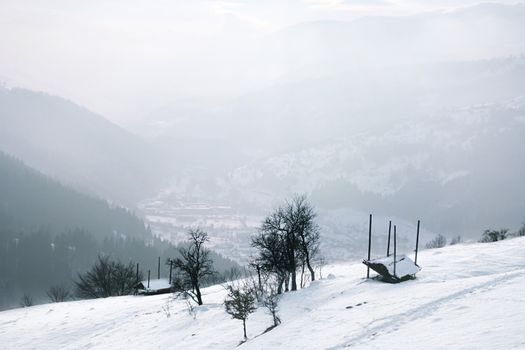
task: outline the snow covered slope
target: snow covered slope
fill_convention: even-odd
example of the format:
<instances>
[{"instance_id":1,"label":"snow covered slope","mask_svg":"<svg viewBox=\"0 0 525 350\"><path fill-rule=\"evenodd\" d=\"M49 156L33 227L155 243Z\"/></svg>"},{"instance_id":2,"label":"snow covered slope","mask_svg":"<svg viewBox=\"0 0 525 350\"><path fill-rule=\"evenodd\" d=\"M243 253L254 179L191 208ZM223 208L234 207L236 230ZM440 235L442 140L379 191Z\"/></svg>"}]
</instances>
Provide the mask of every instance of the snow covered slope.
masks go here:
<instances>
[{"instance_id":1,"label":"snow covered slope","mask_svg":"<svg viewBox=\"0 0 525 350\"><path fill-rule=\"evenodd\" d=\"M511 240L487 244L459 245L421 252L418 261L423 267L416 280L394 285L363 279L366 269L360 262L327 266L322 273L326 277L297 292L286 294L281 303L281 325L267 333L261 334L272 322L261 308L247 322L249 341L238 348L245 349L337 349L349 347L359 349L525 349L525 237ZM182 301L171 301L170 317L162 310L170 296L135 297L131 296L43 305L0 312L0 349L164 349L173 348L196 349L234 349L242 337L242 324L229 318L224 311L222 303L225 293L221 286L206 288L204 297L205 305L197 308L196 319L189 315Z\"/></svg>"}]
</instances>

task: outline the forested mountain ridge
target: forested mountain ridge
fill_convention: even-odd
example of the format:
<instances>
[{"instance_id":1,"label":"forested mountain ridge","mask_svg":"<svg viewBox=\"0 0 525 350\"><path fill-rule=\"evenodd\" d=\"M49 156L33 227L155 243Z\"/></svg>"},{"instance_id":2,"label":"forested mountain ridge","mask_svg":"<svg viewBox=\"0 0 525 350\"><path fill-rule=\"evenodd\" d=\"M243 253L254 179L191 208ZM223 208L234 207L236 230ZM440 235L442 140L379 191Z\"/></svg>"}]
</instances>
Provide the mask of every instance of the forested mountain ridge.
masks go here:
<instances>
[{"instance_id":1,"label":"forested mountain ridge","mask_svg":"<svg viewBox=\"0 0 525 350\"><path fill-rule=\"evenodd\" d=\"M22 294L31 295L36 303L46 301L45 293L51 286L62 286L67 289L71 289L77 274L86 271L100 255L110 256L126 263L130 261L137 262L143 272L152 271L152 278L156 278L158 256L162 258L161 277L166 277L167 269L164 263L166 259L178 256L177 246L153 237L141 219L128 209L111 205L103 199L96 198L73 190L27 166L15 158L0 152L0 309L16 306ZM211 251L215 269L221 272L239 265Z\"/></svg>"},{"instance_id":2,"label":"forested mountain ridge","mask_svg":"<svg viewBox=\"0 0 525 350\"><path fill-rule=\"evenodd\" d=\"M54 232L60 232L67 229L81 228L88 231L95 237L101 239L110 234L115 234L127 237L143 238L147 231L145 225L136 215L127 209L115 206L111 206L104 200L80 193L63 185L57 181L47 177L23 164L21 161L0 152L0 217L2 230L10 229L27 231L36 230L44 227Z\"/></svg>"}]
</instances>

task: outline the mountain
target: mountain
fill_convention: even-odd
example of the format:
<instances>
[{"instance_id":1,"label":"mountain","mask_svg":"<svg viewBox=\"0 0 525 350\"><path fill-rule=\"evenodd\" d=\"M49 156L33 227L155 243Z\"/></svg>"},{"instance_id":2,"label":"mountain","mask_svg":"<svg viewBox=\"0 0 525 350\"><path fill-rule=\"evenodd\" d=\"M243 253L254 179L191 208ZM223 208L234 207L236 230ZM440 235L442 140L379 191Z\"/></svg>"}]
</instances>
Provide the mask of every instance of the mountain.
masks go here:
<instances>
[{"instance_id":1,"label":"mountain","mask_svg":"<svg viewBox=\"0 0 525 350\"><path fill-rule=\"evenodd\" d=\"M223 159L227 156L241 162L263 156L296 149L318 143L328 138L351 136L364 131L375 130L387 130L401 121L424 120L428 115L445 114L450 109L506 101L523 95L525 90L523 79L525 72L525 59L521 57L474 61L458 61L434 64L402 65L356 71L351 70L320 78L303 80L299 82L273 86L220 102L194 102L191 106L173 106L174 110L168 108L151 117L157 123L141 125L143 132L150 132L151 141L179 150L184 144L195 150L194 164L205 161L229 166L235 161ZM180 159L185 154L177 154ZM214 158L221 155L220 161Z\"/></svg>"},{"instance_id":2,"label":"mountain","mask_svg":"<svg viewBox=\"0 0 525 350\"><path fill-rule=\"evenodd\" d=\"M275 193L309 192L320 207L333 209L349 207L406 218L419 217L431 231L452 234L460 232L476 235L485 228L511 225L516 228L525 218L525 191L520 184L525 172L525 168L520 160L525 156L521 143L525 130L525 96L502 103L466 106L419 120L400 122L389 130L377 130L361 133L260 160L239 168L230 173L229 189L251 205L270 203Z\"/></svg>"},{"instance_id":3,"label":"mountain","mask_svg":"<svg viewBox=\"0 0 525 350\"><path fill-rule=\"evenodd\" d=\"M122 246L124 241L131 245L128 254L136 253L132 242L142 242L150 236L142 220L126 209L109 205L106 201L80 193L28 167L18 160L0 152L0 261L0 309L15 305L23 293L27 293L39 300L45 295L45 290L53 285L71 286L73 276L89 267L99 253L115 251L113 247Z\"/></svg>"},{"instance_id":4,"label":"mountain","mask_svg":"<svg viewBox=\"0 0 525 350\"><path fill-rule=\"evenodd\" d=\"M58 97L22 89L0 87L0 150L18 157L31 166L46 174L82 190L122 203L132 205L150 191L156 189L160 165L158 152L147 143L96 114L71 102Z\"/></svg>"},{"instance_id":5,"label":"mountain","mask_svg":"<svg viewBox=\"0 0 525 350\"><path fill-rule=\"evenodd\" d=\"M173 154L173 158L181 167L169 186L155 196L140 203L155 233L177 241L187 225L196 224L206 226L223 245L216 249L233 252L241 258L249 255L249 235L256 230L264 215L282 200L294 193L308 193L319 211L325 231L327 246L354 246L356 237L361 237L358 246L366 244L366 215L371 212L384 219L414 224L419 218L431 237L437 232L452 237L461 232L473 238L489 227L517 227L525 218L524 188L520 184L524 175L522 137L525 132L525 58L512 58L392 67L374 71L353 72L269 88L202 109L186 109L186 117L177 121L172 128L166 127L151 140L168 149L181 149L185 145L199 152ZM408 225L409 239L415 230Z\"/></svg>"},{"instance_id":6,"label":"mountain","mask_svg":"<svg viewBox=\"0 0 525 350\"><path fill-rule=\"evenodd\" d=\"M163 263L168 258L178 257L177 246L162 241L154 237L141 219L127 209L111 205L107 201L78 192L28 167L18 160L0 152L0 262L0 309L17 305L20 298L24 293L32 296L37 303L46 300L45 293L50 287L59 285L69 288L79 273L86 271L101 253L126 262L131 260L140 264L141 269L145 274L148 270L157 271L157 258L161 256ZM236 263L212 251L210 255L214 262L214 268L221 273L233 267L239 267ZM167 272L164 264L161 269L164 276Z\"/></svg>"},{"instance_id":7,"label":"mountain","mask_svg":"<svg viewBox=\"0 0 525 350\"><path fill-rule=\"evenodd\" d=\"M423 64L474 60L521 55L525 53L525 43L521 35L525 27L525 4L521 3L509 5L490 3L485 3L445 12L437 11L406 16L376 16L364 17L351 21L325 21L305 22L286 28L264 38L257 53L267 59L259 68L280 73L279 78L297 81L310 78L336 74L350 70L358 71L364 68L375 68L408 64Z\"/></svg>"},{"instance_id":8,"label":"mountain","mask_svg":"<svg viewBox=\"0 0 525 350\"><path fill-rule=\"evenodd\" d=\"M44 228L55 233L60 233L69 229L81 228L90 232L94 237L101 239L113 234L130 238L144 238L147 232L144 222L130 211L124 208L110 205L107 201L75 191L27 166L19 160L0 152L0 214L2 219L1 230L17 232L29 232Z\"/></svg>"},{"instance_id":9,"label":"mountain","mask_svg":"<svg viewBox=\"0 0 525 350\"><path fill-rule=\"evenodd\" d=\"M239 346L242 336L242 321L231 319L225 312L223 302L227 292L222 286L218 285L203 289L204 306L195 306L195 318L188 312L186 302L168 295L150 296L130 296L42 305L0 312L0 343L19 349L89 348L94 349L161 349L176 346L192 349L283 349L339 349L348 347L358 349L484 349L510 349L522 347L524 314L523 291L525 287L525 237L493 243L463 244L419 252L418 261L422 267L416 279L398 284L383 283L373 279L365 280L366 268L359 262L349 262L323 267L323 278L296 292L285 293L280 300L278 314L282 323L271 330L272 320L262 307L248 317L247 324L248 340Z\"/></svg>"}]
</instances>

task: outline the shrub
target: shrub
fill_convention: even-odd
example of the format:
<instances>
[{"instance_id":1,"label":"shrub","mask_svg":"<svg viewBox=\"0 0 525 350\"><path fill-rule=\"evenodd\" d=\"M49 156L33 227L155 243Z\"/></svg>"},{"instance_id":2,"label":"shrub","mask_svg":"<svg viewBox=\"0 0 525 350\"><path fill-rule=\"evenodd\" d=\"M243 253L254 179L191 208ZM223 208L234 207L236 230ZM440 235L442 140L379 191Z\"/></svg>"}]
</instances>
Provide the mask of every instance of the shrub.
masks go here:
<instances>
[{"instance_id":1,"label":"shrub","mask_svg":"<svg viewBox=\"0 0 525 350\"><path fill-rule=\"evenodd\" d=\"M62 302L67 300L71 295L71 291L67 288L63 286L52 286L47 292L48 299L52 302Z\"/></svg>"},{"instance_id":2,"label":"shrub","mask_svg":"<svg viewBox=\"0 0 525 350\"><path fill-rule=\"evenodd\" d=\"M492 230L488 229L486 230L485 230L480 241L481 242L485 243L490 242L494 242L506 239L508 236L508 229Z\"/></svg>"},{"instance_id":3,"label":"shrub","mask_svg":"<svg viewBox=\"0 0 525 350\"><path fill-rule=\"evenodd\" d=\"M23 307L29 307L34 305L33 299L30 295L26 294L24 294L21 299L20 301L20 305Z\"/></svg>"},{"instance_id":4,"label":"shrub","mask_svg":"<svg viewBox=\"0 0 525 350\"><path fill-rule=\"evenodd\" d=\"M189 229L189 246L186 248L179 248L180 258L172 260L174 265L177 270L177 276L173 281L172 285L175 292L184 297L189 297L199 305L203 304L201 289L201 285L206 278L217 275L213 268L213 261L210 257L210 251L203 246L209 241L208 233L196 227L196 229Z\"/></svg>"},{"instance_id":5,"label":"shrub","mask_svg":"<svg viewBox=\"0 0 525 350\"><path fill-rule=\"evenodd\" d=\"M428 249L440 248L444 247L447 243L447 241L446 237L441 234L438 234L435 238L426 244L425 247Z\"/></svg>"},{"instance_id":6,"label":"shrub","mask_svg":"<svg viewBox=\"0 0 525 350\"><path fill-rule=\"evenodd\" d=\"M525 221L522 225L522 227L518 230L517 235L518 237L525 236Z\"/></svg>"},{"instance_id":7,"label":"shrub","mask_svg":"<svg viewBox=\"0 0 525 350\"><path fill-rule=\"evenodd\" d=\"M457 244L462 243L462 237L459 235L455 237L450 241L450 245L454 245Z\"/></svg>"},{"instance_id":8,"label":"shrub","mask_svg":"<svg viewBox=\"0 0 525 350\"><path fill-rule=\"evenodd\" d=\"M244 340L248 339L247 338L246 327L246 321L249 315L255 311L257 307L255 301L255 297L252 289L246 285L240 287L228 286L226 287L228 291L228 295L224 302L225 307L225 311L235 319L242 320L243 324L243 330Z\"/></svg>"},{"instance_id":9,"label":"shrub","mask_svg":"<svg viewBox=\"0 0 525 350\"><path fill-rule=\"evenodd\" d=\"M134 263L130 261L127 265L118 261L114 261L105 256L99 256L92 268L83 275L78 275L79 281L75 282L77 295L82 298L98 298L123 295L128 295L134 292L136 284L142 279L142 275L137 276Z\"/></svg>"},{"instance_id":10,"label":"shrub","mask_svg":"<svg viewBox=\"0 0 525 350\"><path fill-rule=\"evenodd\" d=\"M265 294L263 300L263 305L267 310L267 312L271 315L273 320L273 324L272 328L276 327L277 326L281 323L281 321L278 315L279 309L279 300L281 295L277 294L275 289L269 289Z\"/></svg>"}]
</instances>

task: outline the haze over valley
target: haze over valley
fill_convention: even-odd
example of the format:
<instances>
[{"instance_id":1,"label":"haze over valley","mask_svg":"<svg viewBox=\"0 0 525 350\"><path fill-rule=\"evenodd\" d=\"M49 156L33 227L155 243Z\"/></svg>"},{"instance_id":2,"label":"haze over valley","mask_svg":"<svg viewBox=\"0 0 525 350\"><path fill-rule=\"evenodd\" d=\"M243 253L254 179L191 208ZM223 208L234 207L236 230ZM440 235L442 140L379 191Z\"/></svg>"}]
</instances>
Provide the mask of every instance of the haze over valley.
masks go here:
<instances>
[{"instance_id":1,"label":"haze over valley","mask_svg":"<svg viewBox=\"0 0 525 350\"><path fill-rule=\"evenodd\" d=\"M249 237L268 210L293 193L307 193L319 209L328 245L340 246L361 235L365 244L366 220L356 219L370 212L407 223L401 234L412 238L415 220L422 219L429 240L434 234L476 236L486 227L518 227L523 219L525 190L521 183L524 175L522 137L524 133L525 61L523 57L525 5L483 4L441 12L435 11L403 16L370 16L347 21L333 20L304 22L259 35L258 39L239 38L238 50L220 50L222 56L209 56L232 75L226 90L238 89L241 79L251 86L240 93L210 96L209 92L175 95L155 102L146 94L135 99L151 110L129 119L117 118L116 124L63 98L4 84L0 94L2 119L0 149L68 185L128 207L147 220L155 234L178 243L189 226L200 225L212 231L217 249L242 262L249 256Z\"/></svg>"},{"instance_id":2,"label":"haze over valley","mask_svg":"<svg viewBox=\"0 0 525 350\"><path fill-rule=\"evenodd\" d=\"M243 0L174 2L170 1L64 1L0 1L0 310L17 307L23 297L26 304L46 303L51 285L73 290L96 263L126 269L134 285L102 296L109 297L138 293L137 282L168 279L168 292L176 286L172 270L181 275L181 261L201 235L211 257L204 296L224 297L216 285L244 278L255 265L261 279L256 238L279 210L302 198L315 209L314 270L303 252L302 264L265 272L288 292L288 280L300 275L299 288L319 288L328 296L331 282L344 293L343 283L311 278L328 263L334 274L358 285L363 296L367 287L347 272L359 271L355 261L373 257L384 256L387 245L390 253L389 220L396 226L396 253L412 256L418 237L419 247L437 248L436 242L466 243L446 251L451 260L439 265L439 252L423 252L432 264L428 270L449 277L446 270L480 256L496 262L498 254L509 251L513 259L500 264L495 272L478 260L479 271L457 272L449 279L424 274L420 295L431 298L425 287L446 281L448 290L455 291L455 279L468 279L469 287L489 293L489 287L472 285L473 278L489 278L499 282L523 280L518 249L510 243L496 245L486 254L482 244L474 246L476 255L463 254L462 248L498 232L505 238L525 233L525 1L349 1L301 0L256 2ZM304 307L292 297L294 307L283 311L288 317ZM149 313L135 300L130 307L140 308L141 318ZM0 313L0 345L6 338ZM9 321L22 319L19 313L10 310ZM333 345L341 347L350 344L344 336ZM85 308L60 308L61 315ZM104 346L99 343L82 342L80 347ZM457 298L466 298L470 292L465 286ZM518 337L509 337L509 345L520 345ZM189 315L193 312L191 300L185 295ZM223 346L236 343L225 335ZM170 318L169 300L162 310ZM409 320L412 310L397 319ZM434 296L436 308L445 303ZM375 218L369 232L369 213ZM260 323L257 332L269 333ZM126 308L115 308L127 318Z\"/></svg>"}]
</instances>

